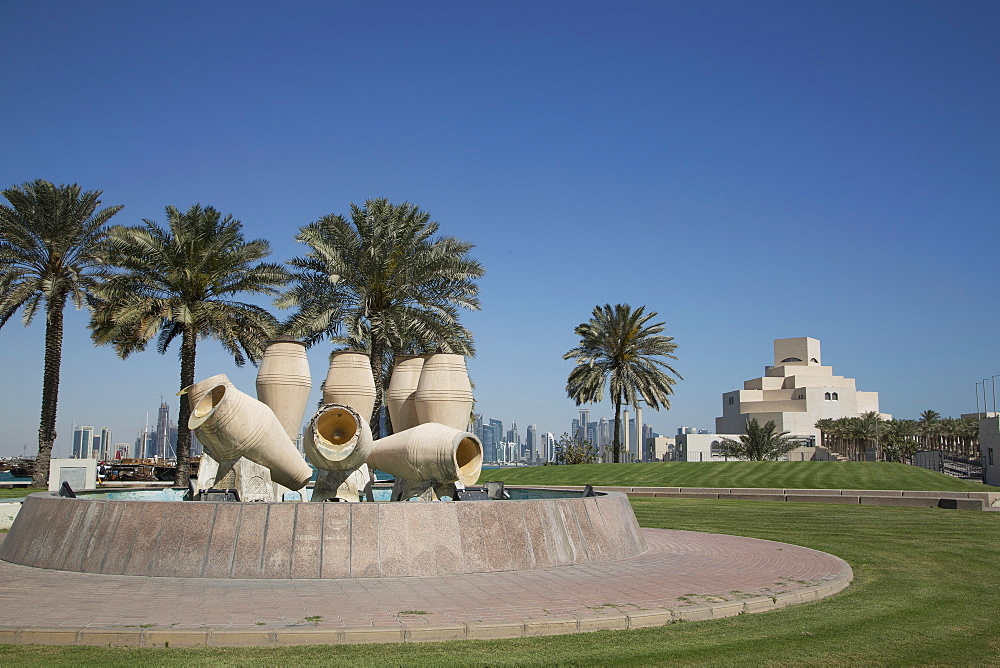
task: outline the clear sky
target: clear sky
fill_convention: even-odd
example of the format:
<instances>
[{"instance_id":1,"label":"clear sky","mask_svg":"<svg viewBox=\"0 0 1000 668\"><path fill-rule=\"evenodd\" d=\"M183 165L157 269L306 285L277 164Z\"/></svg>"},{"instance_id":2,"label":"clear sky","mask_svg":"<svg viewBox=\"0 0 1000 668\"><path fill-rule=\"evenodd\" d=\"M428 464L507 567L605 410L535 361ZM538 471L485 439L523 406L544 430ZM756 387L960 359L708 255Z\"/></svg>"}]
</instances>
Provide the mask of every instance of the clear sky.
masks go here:
<instances>
[{"instance_id":1,"label":"clear sky","mask_svg":"<svg viewBox=\"0 0 1000 668\"><path fill-rule=\"evenodd\" d=\"M975 383L1000 372L997 257L1000 202L1000 3L990 1L339 2L74 2L9 0L0 5L0 187L40 178L102 191L105 205L124 204L114 223L164 222L164 206L211 205L242 220L248 237L268 239L281 262L304 251L293 239L300 226L375 196L418 204L448 233L471 242L488 275L481 281L482 312L465 314L479 353L468 365L477 387L477 409L489 417L562 434L576 413L563 388L572 364L560 357L577 343L572 330L599 304L626 302L655 311L677 343L679 382L670 412L645 412L644 420L668 435L682 425L713 428L723 393L764 372L774 338L811 336L822 340L823 362L881 396L881 410L912 419L929 407L947 416L975 410ZM162 394L176 409L179 357L150 350L123 361L90 343L85 314L67 312L56 456L68 456L73 423L112 427L116 441L132 441L148 410L153 420ZM36 451L42 367L42 318L28 329L13 319L0 332L0 455ZM215 342L200 345L197 377L226 372L241 389L253 392L254 368L237 370ZM328 344L310 350L315 389L324 377ZM592 408L592 418L612 415L608 403Z\"/></svg>"}]
</instances>

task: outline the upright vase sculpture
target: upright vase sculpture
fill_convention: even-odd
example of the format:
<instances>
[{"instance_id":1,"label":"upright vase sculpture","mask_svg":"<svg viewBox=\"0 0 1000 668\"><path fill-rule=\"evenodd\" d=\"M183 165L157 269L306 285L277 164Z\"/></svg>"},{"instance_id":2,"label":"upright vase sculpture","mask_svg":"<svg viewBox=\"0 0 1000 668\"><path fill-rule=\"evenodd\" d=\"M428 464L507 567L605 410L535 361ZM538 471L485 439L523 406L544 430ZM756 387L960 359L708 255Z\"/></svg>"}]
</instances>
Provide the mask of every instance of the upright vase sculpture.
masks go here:
<instances>
[{"instance_id":1,"label":"upright vase sculpture","mask_svg":"<svg viewBox=\"0 0 1000 668\"><path fill-rule=\"evenodd\" d=\"M418 385L425 360L425 356L413 355L405 355L397 357L397 362L392 373L386 395L386 402L392 426L394 432L404 431L420 424L417 414L415 393Z\"/></svg>"},{"instance_id":2,"label":"upright vase sculpture","mask_svg":"<svg viewBox=\"0 0 1000 668\"><path fill-rule=\"evenodd\" d=\"M328 373L323 385L323 404L341 404L349 407L367 420L371 419L376 397L376 389L368 355L355 351L339 351L332 353Z\"/></svg>"},{"instance_id":3,"label":"upright vase sculpture","mask_svg":"<svg viewBox=\"0 0 1000 668\"><path fill-rule=\"evenodd\" d=\"M461 354L435 353L425 359L414 398L417 416L420 423L439 423L463 432L468 429L473 403L473 396L464 358Z\"/></svg>"},{"instance_id":4,"label":"upright vase sculpture","mask_svg":"<svg viewBox=\"0 0 1000 668\"><path fill-rule=\"evenodd\" d=\"M230 386L219 384L203 395L193 409L188 426L195 431L200 441L222 461L234 461L244 457L269 469L273 481L295 491L304 487L312 475L312 470L299 453L269 406Z\"/></svg>"},{"instance_id":5,"label":"upright vase sculpture","mask_svg":"<svg viewBox=\"0 0 1000 668\"><path fill-rule=\"evenodd\" d=\"M297 439L309 398L312 385L309 366L304 343L286 336L269 342L265 350L256 380L257 399L270 407L293 442Z\"/></svg>"}]
</instances>

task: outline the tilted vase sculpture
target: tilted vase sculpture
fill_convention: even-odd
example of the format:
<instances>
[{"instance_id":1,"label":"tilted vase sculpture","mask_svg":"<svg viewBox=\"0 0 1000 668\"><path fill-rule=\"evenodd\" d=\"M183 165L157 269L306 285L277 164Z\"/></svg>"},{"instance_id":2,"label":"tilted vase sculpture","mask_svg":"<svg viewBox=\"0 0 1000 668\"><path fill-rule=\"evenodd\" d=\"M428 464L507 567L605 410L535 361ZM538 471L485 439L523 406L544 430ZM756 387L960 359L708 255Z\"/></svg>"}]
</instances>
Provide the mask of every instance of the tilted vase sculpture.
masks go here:
<instances>
[{"instance_id":1,"label":"tilted vase sculpture","mask_svg":"<svg viewBox=\"0 0 1000 668\"><path fill-rule=\"evenodd\" d=\"M373 450L368 459L369 466L409 481L429 481L437 483L460 482L466 486L474 484L479 478L483 461L482 443L471 433L436 423L425 423L375 441Z\"/></svg>"},{"instance_id":2,"label":"tilted vase sculpture","mask_svg":"<svg viewBox=\"0 0 1000 668\"><path fill-rule=\"evenodd\" d=\"M350 407L339 404L328 404L321 407L307 425L303 434L303 447L309 460L320 472L317 478L312 497L312 501L359 501L359 492L370 485L369 470L365 463L373 448L373 436L367 420Z\"/></svg>"},{"instance_id":3,"label":"tilted vase sculpture","mask_svg":"<svg viewBox=\"0 0 1000 668\"><path fill-rule=\"evenodd\" d=\"M404 355L398 357L392 373L386 395L386 403L392 426L394 432L403 431L420 424L417 415L415 395L426 356L414 355Z\"/></svg>"},{"instance_id":4,"label":"tilted vase sculpture","mask_svg":"<svg viewBox=\"0 0 1000 668\"><path fill-rule=\"evenodd\" d=\"M210 444L202 443L204 449L201 458L197 480L197 489L206 489L226 485L237 488L241 499L249 501L273 501L275 497L273 491L269 493L262 491L271 484L270 472L263 466L244 458L236 460L223 460ZM177 395L187 394L191 410L212 389L221 384L236 389L225 374L217 374L182 389Z\"/></svg>"},{"instance_id":5,"label":"tilted vase sculpture","mask_svg":"<svg viewBox=\"0 0 1000 668\"><path fill-rule=\"evenodd\" d=\"M208 392L218 385L224 385L235 388L228 377L224 374L216 374L186 387L179 391L176 396L188 394L189 404L192 411L197 403Z\"/></svg>"},{"instance_id":6,"label":"tilted vase sculpture","mask_svg":"<svg viewBox=\"0 0 1000 668\"><path fill-rule=\"evenodd\" d=\"M316 468L324 470L355 470L366 462L373 448L373 436L367 420L351 407L339 404L328 404L321 407L307 425L303 435L303 446L309 460Z\"/></svg>"},{"instance_id":7,"label":"tilted vase sculpture","mask_svg":"<svg viewBox=\"0 0 1000 668\"><path fill-rule=\"evenodd\" d=\"M367 420L371 420L376 398L376 390L369 355L356 351L337 351L332 354L327 376L323 385L323 404L339 404L348 406Z\"/></svg>"},{"instance_id":8,"label":"tilted vase sculpture","mask_svg":"<svg viewBox=\"0 0 1000 668\"><path fill-rule=\"evenodd\" d=\"M293 490L300 490L312 477L312 470L299 453L272 410L265 404L230 386L220 384L205 393L192 410L188 426L195 431L200 441L222 460L235 461L242 456L269 469L273 481Z\"/></svg>"},{"instance_id":9,"label":"tilted vase sculpture","mask_svg":"<svg viewBox=\"0 0 1000 668\"><path fill-rule=\"evenodd\" d=\"M304 343L290 338L281 338L268 342L261 362L256 380L257 398L271 408L293 442L297 439L308 402L312 384L309 366Z\"/></svg>"},{"instance_id":10,"label":"tilted vase sculpture","mask_svg":"<svg viewBox=\"0 0 1000 668\"><path fill-rule=\"evenodd\" d=\"M463 432L467 431L473 404L473 396L464 358L461 354L435 353L425 359L416 391L414 396L417 416L420 423L435 423L447 425Z\"/></svg>"},{"instance_id":11,"label":"tilted vase sculpture","mask_svg":"<svg viewBox=\"0 0 1000 668\"><path fill-rule=\"evenodd\" d=\"M193 414L195 406L210 390L219 385L224 385L231 388L236 389L225 374L217 374L200 381L181 389L176 396L187 394L191 413ZM207 453L217 462L222 459L221 455L215 451L211 444L207 444L199 439Z\"/></svg>"}]
</instances>

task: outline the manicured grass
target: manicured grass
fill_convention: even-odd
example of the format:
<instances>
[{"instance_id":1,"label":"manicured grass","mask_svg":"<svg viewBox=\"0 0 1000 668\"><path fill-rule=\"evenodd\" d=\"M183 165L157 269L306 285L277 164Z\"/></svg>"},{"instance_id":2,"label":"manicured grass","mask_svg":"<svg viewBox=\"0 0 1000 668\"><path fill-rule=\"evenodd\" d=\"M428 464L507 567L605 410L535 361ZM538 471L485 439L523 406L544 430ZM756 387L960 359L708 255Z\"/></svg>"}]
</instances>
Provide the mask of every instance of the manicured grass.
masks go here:
<instances>
[{"instance_id":1,"label":"manicured grass","mask_svg":"<svg viewBox=\"0 0 1000 668\"><path fill-rule=\"evenodd\" d=\"M587 464L515 468L483 471L480 480L501 480L509 484L635 486L750 488L883 489L951 491L1000 491L1000 487L993 487L902 464L865 462L666 462L630 464Z\"/></svg>"},{"instance_id":2,"label":"manicured grass","mask_svg":"<svg viewBox=\"0 0 1000 668\"><path fill-rule=\"evenodd\" d=\"M498 665L711 665L716 666L999 665L1000 651L1000 576L997 569L997 546L1000 542L1000 513L901 508L832 506L807 504L669 499L639 499L632 501L641 525L743 535L799 544L836 554L851 563L856 579L848 589L830 598L777 611L706 622L679 623L660 628L514 640L390 645L225 649L113 649L107 648L0 646L0 663L5 665L72 666L192 665L207 666L269 665L431 666Z\"/></svg>"},{"instance_id":3,"label":"manicured grass","mask_svg":"<svg viewBox=\"0 0 1000 668\"><path fill-rule=\"evenodd\" d=\"M47 491L47 488L23 487L19 487L15 488L0 488L0 499L8 499L15 498L19 499L27 496L28 494L36 492Z\"/></svg>"}]
</instances>

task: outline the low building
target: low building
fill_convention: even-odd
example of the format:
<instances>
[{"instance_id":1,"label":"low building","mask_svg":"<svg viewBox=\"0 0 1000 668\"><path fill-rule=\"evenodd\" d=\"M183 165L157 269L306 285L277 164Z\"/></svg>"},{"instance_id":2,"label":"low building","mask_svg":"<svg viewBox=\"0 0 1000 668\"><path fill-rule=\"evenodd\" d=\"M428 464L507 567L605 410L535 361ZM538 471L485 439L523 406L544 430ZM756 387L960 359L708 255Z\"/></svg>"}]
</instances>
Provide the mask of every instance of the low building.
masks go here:
<instances>
[{"instance_id":1,"label":"low building","mask_svg":"<svg viewBox=\"0 0 1000 668\"><path fill-rule=\"evenodd\" d=\"M645 461L674 461L676 444L674 437L657 436L646 439L646 456Z\"/></svg>"},{"instance_id":2,"label":"low building","mask_svg":"<svg viewBox=\"0 0 1000 668\"><path fill-rule=\"evenodd\" d=\"M722 434L744 434L746 423L754 417L762 424L773 420L779 432L787 432L796 438L819 437L820 432L815 426L817 421L827 418L855 417L871 411L879 412L878 392L856 390L855 379L834 375L831 366L822 366L819 340L808 337L774 339L774 365L765 367L764 376L744 382L744 389L725 393L723 397L723 416L716 418L716 431ZM884 419L891 419L889 414L881 414Z\"/></svg>"},{"instance_id":3,"label":"low building","mask_svg":"<svg viewBox=\"0 0 1000 668\"><path fill-rule=\"evenodd\" d=\"M726 438L737 441L739 440L739 435L734 433L724 434L716 434L686 433L676 435L675 456L677 461L698 462L721 461L734 460L735 458L724 456L721 452L721 441Z\"/></svg>"},{"instance_id":4,"label":"low building","mask_svg":"<svg viewBox=\"0 0 1000 668\"><path fill-rule=\"evenodd\" d=\"M982 457L983 477L983 482L988 485L1000 486L1000 417L995 413L979 421L979 440Z\"/></svg>"}]
</instances>

